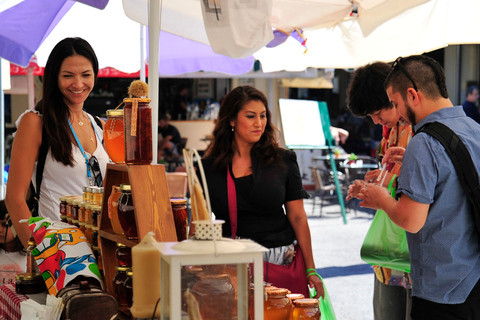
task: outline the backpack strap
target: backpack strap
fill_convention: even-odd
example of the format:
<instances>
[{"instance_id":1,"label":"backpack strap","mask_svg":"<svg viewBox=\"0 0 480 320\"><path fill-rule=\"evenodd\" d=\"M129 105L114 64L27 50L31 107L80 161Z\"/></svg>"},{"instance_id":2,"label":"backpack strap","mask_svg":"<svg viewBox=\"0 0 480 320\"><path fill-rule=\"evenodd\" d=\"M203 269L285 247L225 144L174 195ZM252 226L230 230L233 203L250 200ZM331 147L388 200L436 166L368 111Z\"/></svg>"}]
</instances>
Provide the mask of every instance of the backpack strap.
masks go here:
<instances>
[{"instance_id":1,"label":"backpack strap","mask_svg":"<svg viewBox=\"0 0 480 320\"><path fill-rule=\"evenodd\" d=\"M480 231L480 187L478 178L478 174L468 150L457 134L444 124L439 122L433 122L425 124L415 133L424 132L434 137L444 146L452 161L463 189L472 207L476 228L479 233Z\"/></svg>"}]
</instances>

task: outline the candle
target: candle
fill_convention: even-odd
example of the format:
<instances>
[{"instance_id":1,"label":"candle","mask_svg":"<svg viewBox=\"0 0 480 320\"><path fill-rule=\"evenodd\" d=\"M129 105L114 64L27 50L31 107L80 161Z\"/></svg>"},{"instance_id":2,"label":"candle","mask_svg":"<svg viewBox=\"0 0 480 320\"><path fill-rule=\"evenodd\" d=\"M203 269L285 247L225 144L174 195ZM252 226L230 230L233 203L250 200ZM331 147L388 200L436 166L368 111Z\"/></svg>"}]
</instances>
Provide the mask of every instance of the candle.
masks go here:
<instances>
[{"instance_id":1,"label":"candle","mask_svg":"<svg viewBox=\"0 0 480 320\"><path fill-rule=\"evenodd\" d=\"M144 237L140 243L132 248L132 260L133 282L133 304L130 310L132 314L135 318L152 318L155 307L160 297L160 252L155 248L154 243L156 243L153 232L149 232ZM155 312L155 317L160 317L160 301Z\"/></svg>"}]
</instances>

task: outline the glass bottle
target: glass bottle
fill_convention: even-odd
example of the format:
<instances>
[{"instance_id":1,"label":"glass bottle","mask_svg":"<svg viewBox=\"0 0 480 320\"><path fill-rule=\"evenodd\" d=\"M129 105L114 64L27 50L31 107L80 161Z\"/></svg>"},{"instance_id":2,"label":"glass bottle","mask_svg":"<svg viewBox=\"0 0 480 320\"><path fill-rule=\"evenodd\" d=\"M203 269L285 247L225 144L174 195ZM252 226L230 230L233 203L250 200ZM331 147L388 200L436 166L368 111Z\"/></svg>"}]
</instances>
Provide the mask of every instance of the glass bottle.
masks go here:
<instances>
[{"instance_id":1,"label":"glass bottle","mask_svg":"<svg viewBox=\"0 0 480 320\"><path fill-rule=\"evenodd\" d=\"M66 217L66 208L67 204L66 200L66 196L62 196L59 198L60 202L59 207L59 211L61 218L64 214Z\"/></svg>"},{"instance_id":2,"label":"glass bottle","mask_svg":"<svg viewBox=\"0 0 480 320\"><path fill-rule=\"evenodd\" d=\"M108 215L110 219L112 227L113 230L115 234L123 234L123 230L120 224L120 222L118 218L117 205L118 198L120 197L121 193L120 186L118 185L113 185L112 187L112 191L107 201Z\"/></svg>"},{"instance_id":3,"label":"glass bottle","mask_svg":"<svg viewBox=\"0 0 480 320\"><path fill-rule=\"evenodd\" d=\"M292 320L298 320L302 319L309 320L321 320L321 315L319 307L319 301L316 299L298 299L293 302L294 306L292 314Z\"/></svg>"},{"instance_id":4,"label":"glass bottle","mask_svg":"<svg viewBox=\"0 0 480 320\"><path fill-rule=\"evenodd\" d=\"M26 274L34 275L35 274L40 273L34 257L33 255L33 251L36 247L36 243L32 236L28 241L28 245L26 251Z\"/></svg>"},{"instance_id":5,"label":"glass bottle","mask_svg":"<svg viewBox=\"0 0 480 320\"><path fill-rule=\"evenodd\" d=\"M138 239L134 209L132 196L131 191L131 186L127 184L122 184L120 188L122 193L117 202L117 210L120 224L125 235L128 239Z\"/></svg>"},{"instance_id":6,"label":"glass bottle","mask_svg":"<svg viewBox=\"0 0 480 320\"><path fill-rule=\"evenodd\" d=\"M125 164L125 150L124 127L123 119L124 113L124 109L115 109L113 110L106 110L107 120L104 127L103 134L105 149L110 159L114 162L118 164Z\"/></svg>"},{"instance_id":7,"label":"glass bottle","mask_svg":"<svg viewBox=\"0 0 480 320\"><path fill-rule=\"evenodd\" d=\"M172 210L174 219L177 237L177 241L182 241L187 239L188 218L187 207L187 199L171 199Z\"/></svg>"},{"instance_id":8,"label":"glass bottle","mask_svg":"<svg viewBox=\"0 0 480 320\"><path fill-rule=\"evenodd\" d=\"M264 303L264 320L288 320L290 316L291 308L291 302L286 296L288 293L288 289L278 288L273 288L266 290L268 298Z\"/></svg>"},{"instance_id":9,"label":"glass bottle","mask_svg":"<svg viewBox=\"0 0 480 320\"><path fill-rule=\"evenodd\" d=\"M117 264L120 266L124 267L128 267L132 265L132 253L131 248L121 243L117 243L117 248L115 252L115 255L117 260Z\"/></svg>"},{"instance_id":10,"label":"glass bottle","mask_svg":"<svg viewBox=\"0 0 480 320\"><path fill-rule=\"evenodd\" d=\"M125 281L124 282L124 290L127 302L127 306L130 308L132 306L133 302L133 273L131 269L130 270L126 272L127 277Z\"/></svg>"},{"instance_id":11,"label":"glass bottle","mask_svg":"<svg viewBox=\"0 0 480 320\"><path fill-rule=\"evenodd\" d=\"M125 273L131 268L127 267L116 266L116 272L113 278L113 286L116 298L119 305L123 306L127 306L127 301L124 288L124 283L127 278L127 274Z\"/></svg>"},{"instance_id":12,"label":"glass bottle","mask_svg":"<svg viewBox=\"0 0 480 320\"><path fill-rule=\"evenodd\" d=\"M125 105L124 109L125 155L125 162L128 164L150 164L153 158L152 135L152 114L150 104L151 99L147 98L125 98L124 101Z\"/></svg>"}]
</instances>

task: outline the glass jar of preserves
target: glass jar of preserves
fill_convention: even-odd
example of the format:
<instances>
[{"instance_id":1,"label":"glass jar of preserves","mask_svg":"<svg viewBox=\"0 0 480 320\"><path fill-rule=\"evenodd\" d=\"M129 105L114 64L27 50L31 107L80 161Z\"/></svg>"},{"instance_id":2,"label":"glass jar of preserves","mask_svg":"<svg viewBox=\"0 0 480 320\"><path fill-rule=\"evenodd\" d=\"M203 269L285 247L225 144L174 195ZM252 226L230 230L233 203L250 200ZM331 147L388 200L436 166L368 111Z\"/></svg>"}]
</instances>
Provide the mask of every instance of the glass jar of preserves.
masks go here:
<instances>
[{"instance_id":1,"label":"glass jar of preserves","mask_svg":"<svg viewBox=\"0 0 480 320\"><path fill-rule=\"evenodd\" d=\"M91 243L93 251L94 250L98 250L99 246L98 239L99 241L99 236L98 238L99 232L99 228L95 226L92 226L92 239L90 243Z\"/></svg>"},{"instance_id":2,"label":"glass jar of preserves","mask_svg":"<svg viewBox=\"0 0 480 320\"><path fill-rule=\"evenodd\" d=\"M131 269L130 270L126 272L127 277L125 281L124 282L124 290L128 308L132 307L133 301L133 273Z\"/></svg>"},{"instance_id":3,"label":"glass jar of preserves","mask_svg":"<svg viewBox=\"0 0 480 320\"><path fill-rule=\"evenodd\" d=\"M175 225L177 237L177 241L182 241L187 239L188 218L187 207L187 199L170 199L171 203L172 209Z\"/></svg>"},{"instance_id":4,"label":"glass jar of preserves","mask_svg":"<svg viewBox=\"0 0 480 320\"><path fill-rule=\"evenodd\" d=\"M94 227L98 227L98 219L100 215L101 211L101 206L99 205L91 205L92 210L91 217L91 223Z\"/></svg>"},{"instance_id":5,"label":"glass jar of preserves","mask_svg":"<svg viewBox=\"0 0 480 320\"><path fill-rule=\"evenodd\" d=\"M116 234L123 234L123 230L120 224L120 222L118 218L117 205L118 198L120 197L121 193L120 186L118 185L113 185L112 187L112 191L107 201L107 206L109 219L110 219L113 231Z\"/></svg>"},{"instance_id":6,"label":"glass jar of preserves","mask_svg":"<svg viewBox=\"0 0 480 320\"><path fill-rule=\"evenodd\" d=\"M66 212L67 200L66 202L67 196L62 196L58 199L60 200L59 209L60 216L66 216Z\"/></svg>"},{"instance_id":7,"label":"glass jar of preserves","mask_svg":"<svg viewBox=\"0 0 480 320\"><path fill-rule=\"evenodd\" d=\"M291 320L293 316L294 301L298 299L303 299L305 298L303 294L297 293L289 293L288 295L287 293L287 298L290 300L291 304L291 308L290 317L289 319Z\"/></svg>"},{"instance_id":8,"label":"glass jar of preserves","mask_svg":"<svg viewBox=\"0 0 480 320\"><path fill-rule=\"evenodd\" d=\"M310 320L321 320L321 315L319 307L319 303L318 299L298 299L293 302L294 304L292 315L292 320L297 320L301 319Z\"/></svg>"},{"instance_id":9,"label":"glass jar of preserves","mask_svg":"<svg viewBox=\"0 0 480 320\"><path fill-rule=\"evenodd\" d=\"M92 242L93 230L93 226L90 224L86 224L85 226L85 230L84 234L87 240L87 241L91 246Z\"/></svg>"},{"instance_id":10,"label":"glass jar of preserves","mask_svg":"<svg viewBox=\"0 0 480 320\"><path fill-rule=\"evenodd\" d=\"M153 158L152 135L152 114L150 104L151 99L147 98L126 98L122 101L125 103L124 112L125 160L126 164L150 164Z\"/></svg>"},{"instance_id":11,"label":"glass jar of preserves","mask_svg":"<svg viewBox=\"0 0 480 320\"><path fill-rule=\"evenodd\" d=\"M82 188L82 192L83 202L88 202L86 203L90 202L90 187L88 186L86 186Z\"/></svg>"},{"instance_id":12,"label":"glass jar of preserves","mask_svg":"<svg viewBox=\"0 0 480 320\"><path fill-rule=\"evenodd\" d=\"M103 200L103 196L104 188L102 187L93 187L92 186L91 191L90 203L96 205L101 205Z\"/></svg>"},{"instance_id":13,"label":"glass jar of preserves","mask_svg":"<svg viewBox=\"0 0 480 320\"><path fill-rule=\"evenodd\" d=\"M117 248L115 252L116 260L117 258L117 263L119 266L128 267L132 265L132 253L131 248L121 243L117 243Z\"/></svg>"},{"instance_id":14,"label":"glass jar of preserves","mask_svg":"<svg viewBox=\"0 0 480 320\"><path fill-rule=\"evenodd\" d=\"M67 204L66 207L66 219L68 224L72 224L72 216L73 198L72 196L68 196L66 199Z\"/></svg>"},{"instance_id":15,"label":"glass jar of preserves","mask_svg":"<svg viewBox=\"0 0 480 320\"><path fill-rule=\"evenodd\" d=\"M203 320L230 319L232 316L235 305L235 290L230 281L230 276L225 273L221 274L213 274L205 275L207 274L200 275L200 280L195 283L191 292L199 296L201 301L200 312Z\"/></svg>"},{"instance_id":16,"label":"glass jar of preserves","mask_svg":"<svg viewBox=\"0 0 480 320\"><path fill-rule=\"evenodd\" d=\"M85 223L88 225L92 225L92 214L93 210L92 209L92 205L90 204L86 204L85 207Z\"/></svg>"},{"instance_id":17,"label":"glass jar of preserves","mask_svg":"<svg viewBox=\"0 0 480 320\"><path fill-rule=\"evenodd\" d=\"M78 223L79 227L78 227L81 232L85 234L86 229L85 226L86 226L85 222L81 222L79 221Z\"/></svg>"},{"instance_id":18,"label":"glass jar of preserves","mask_svg":"<svg viewBox=\"0 0 480 320\"><path fill-rule=\"evenodd\" d=\"M291 302L286 296L288 293L288 289L278 288L271 288L266 290L268 298L264 303L264 320L288 320L290 316L291 308Z\"/></svg>"},{"instance_id":19,"label":"glass jar of preserves","mask_svg":"<svg viewBox=\"0 0 480 320\"><path fill-rule=\"evenodd\" d=\"M124 288L124 283L127 278L127 274L125 273L131 268L127 267L116 266L116 272L113 278L113 286L118 305L123 306L127 306L127 301Z\"/></svg>"},{"instance_id":20,"label":"glass jar of preserves","mask_svg":"<svg viewBox=\"0 0 480 320\"><path fill-rule=\"evenodd\" d=\"M74 225L78 227L78 221L79 223L78 217L78 213L80 201L78 198L73 198L71 203L72 203L71 211L72 223Z\"/></svg>"},{"instance_id":21,"label":"glass jar of preserves","mask_svg":"<svg viewBox=\"0 0 480 320\"><path fill-rule=\"evenodd\" d=\"M85 222L85 217L86 207L87 203L82 201L82 202L79 203L78 216L78 221L81 222Z\"/></svg>"},{"instance_id":22,"label":"glass jar of preserves","mask_svg":"<svg viewBox=\"0 0 480 320\"><path fill-rule=\"evenodd\" d=\"M131 186L127 184L123 184L120 186L121 194L117 202L117 209L119 221L123 231L127 239L138 239L134 209L132 196L131 191Z\"/></svg>"},{"instance_id":23,"label":"glass jar of preserves","mask_svg":"<svg viewBox=\"0 0 480 320\"><path fill-rule=\"evenodd\" d=\"M114 162L118 164L125 164L125 150L124 127L123 117L124 115L124 109L115 109L113 110L106 110L107 120L104 126L103 134L105 149L110 159Z\"/></svg>"}]
</instances>

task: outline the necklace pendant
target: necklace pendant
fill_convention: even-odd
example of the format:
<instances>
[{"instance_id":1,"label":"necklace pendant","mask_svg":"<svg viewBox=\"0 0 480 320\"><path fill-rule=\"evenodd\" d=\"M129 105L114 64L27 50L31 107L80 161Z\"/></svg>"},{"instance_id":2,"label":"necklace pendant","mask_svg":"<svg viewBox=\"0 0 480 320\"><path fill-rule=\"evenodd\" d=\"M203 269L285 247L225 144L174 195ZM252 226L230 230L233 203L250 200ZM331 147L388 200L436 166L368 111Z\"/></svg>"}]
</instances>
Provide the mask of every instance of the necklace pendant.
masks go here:
<instances>
[{"instance_id":1,"label":"necklace pendant","mask_svg":"<svg viewBox=\"0 0 480 320\"><path fill-rule=\"evenodd\" d=\"M79 126L83 126L84 123L81 121L79 121L78 124Z\"/></svg>"}]
</instances>

